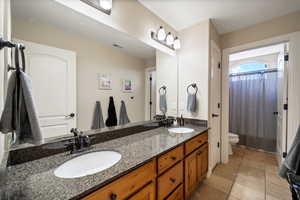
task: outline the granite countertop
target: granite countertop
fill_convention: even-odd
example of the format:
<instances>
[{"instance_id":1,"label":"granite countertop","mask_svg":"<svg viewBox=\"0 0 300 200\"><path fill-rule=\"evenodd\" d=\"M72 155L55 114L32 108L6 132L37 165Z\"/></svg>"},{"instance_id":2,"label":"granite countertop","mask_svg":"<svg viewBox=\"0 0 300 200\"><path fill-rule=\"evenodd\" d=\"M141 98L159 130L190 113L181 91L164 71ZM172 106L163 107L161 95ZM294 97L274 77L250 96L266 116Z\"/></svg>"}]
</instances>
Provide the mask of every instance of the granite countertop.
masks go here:
<instances>
[{"instance_id":1,"label":"granite countertop","mask_svg":"<svg viewBox=\"0 0 300 200\"><path fill-rule=\"evenodd\" d=\"M102 186L128 171L137 167L148 161L154 157L175 147L209 129L208 128L194 125L186 125L196 131L191 133L177 134L169 133L167 128L162 127L132 135L93 145L92 149L81 154L76 154L70 155L69 152L62 153L36 160L8 167L6 170L4 184L0 188L5 195L9 195L10 199L51 200L79 199L96 190ZM90 152L100 150L112 150L121 153L122 157L118 163L112 167L101 172L91 175L79 178L67 179L59 178L54 175L54 170L66 161L74 157Z\"/></svg>"}]
</instances>

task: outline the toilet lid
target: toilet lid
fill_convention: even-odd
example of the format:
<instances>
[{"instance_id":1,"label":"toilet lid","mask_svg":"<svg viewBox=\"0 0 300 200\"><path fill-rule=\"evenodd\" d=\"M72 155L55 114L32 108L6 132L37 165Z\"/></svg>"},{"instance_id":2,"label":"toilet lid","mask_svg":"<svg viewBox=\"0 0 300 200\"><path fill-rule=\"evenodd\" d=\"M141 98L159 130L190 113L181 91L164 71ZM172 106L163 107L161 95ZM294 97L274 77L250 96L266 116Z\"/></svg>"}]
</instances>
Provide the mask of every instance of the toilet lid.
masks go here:
<instances>
[{"instance_id":1,"label":"toilet lid","mask_svg":"<svg viewBox=\"0 0 300 200\"><path fill-rule=\"evenodd\" d=\"M229 133L229 136L232 137L238 137L238 135L237 134Z\"/></svg>"}]
</instances>

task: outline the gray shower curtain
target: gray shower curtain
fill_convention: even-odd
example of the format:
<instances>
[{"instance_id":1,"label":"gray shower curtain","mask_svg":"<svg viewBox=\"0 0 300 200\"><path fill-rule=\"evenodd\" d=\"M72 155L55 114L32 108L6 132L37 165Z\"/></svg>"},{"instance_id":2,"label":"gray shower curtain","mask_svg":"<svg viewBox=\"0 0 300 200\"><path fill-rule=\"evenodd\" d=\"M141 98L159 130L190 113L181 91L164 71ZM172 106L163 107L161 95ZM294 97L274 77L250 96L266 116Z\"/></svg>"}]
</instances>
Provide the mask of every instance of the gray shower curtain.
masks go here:
<instances>
[{"instance_id":1,"label":"gray shower curtain","mask_svg":"<svg viewBox=\"0 0 300 200\"><path fill-rule=\"evenodd\" d=\"M239 134L240 141L239 144L267 151L274 152L276 151L276 117L273 112L277 112L277 72L269 72L267 73L261 73L244 75L232 76L230 78L230 118L229 129L231 133Z\"/></svg>"}]
</instances>

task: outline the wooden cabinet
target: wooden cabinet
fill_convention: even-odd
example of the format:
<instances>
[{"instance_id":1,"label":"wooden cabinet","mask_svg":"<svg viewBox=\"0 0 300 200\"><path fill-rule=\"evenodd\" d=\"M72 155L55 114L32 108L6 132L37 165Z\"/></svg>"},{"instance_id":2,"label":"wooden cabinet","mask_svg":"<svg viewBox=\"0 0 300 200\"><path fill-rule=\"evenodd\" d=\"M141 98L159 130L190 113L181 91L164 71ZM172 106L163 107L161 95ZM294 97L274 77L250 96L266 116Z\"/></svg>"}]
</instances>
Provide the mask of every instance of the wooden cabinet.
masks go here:
<instances>
[{"instance_id":1,"label":"wooden cabinet","mask_svg":"<svg viewBox=\"0 0 300 200\"><path fill-rule=\"evenodd\" d=\"M208 170L208 146L207 142L208 136L206 132L163 154L153 159L149 162L123 176L118 179L83 198L83 200L157 200L183 200L188 198L196 187L198 182L204 179Z\"/></svg>"},{"instance_id":2,"label":"wooden cabinet","mask_svg":"<svg viewBox=\"0 0 300 200\"><path fill-rule=\"evenodd\" d=\"M126 175L122 177L108 185L91 194L84 198L82 199L85 200L120 200L124 199L128 197L139 190L141 188L148 183L150 183L156 176L156 164L155 160L152 161L140 167Z\"/></svg>"},{"instance_id":3,"label":"wooden cabinet","mask_svg":"<svg viewBox=\"0 0 300 200\"><path fill-rule=\"evenodd\" d=\"M191 192L192 193L196 186L197 182L197 152L194 152L187 157L186 157L184 162L185 164L185 194L186 198L190 196Z\"/></svg>"},{"instance_id":4,"label":"wooden cabinet","mask_svg":"<svg viewBox=\"0 0 300 200\"><path fill-rule=\"evenodd\" d=\"M185 155L187 155L195 150L208 141L208 136L207 132L205 133L204 133L196 137L185 143Z\"/></svg>"},{"instance_id":5,"label":"wooden cabinet","mask_svg":"<svg viewBox=\"0 0 300 200\"><path fill-rule=\"evenodd\" d=\"M183 184L181 184L166 200L184 200L183 189Z\"/></svg>"},{"instance_id":6,"label":"wooden cabinet","mask_svg":"<svg viewBox=\"0 0 300 200\"><path fill-rule=\"evenodd\" d=\"M191 194L197 185L199 181L202 181L206 176L208 169L208 144L206 143L191 154L185 159L185 197L188 198Z\"/></svg>"},{"instance_id":7,"label":"wooden cabinet","mask_svg":"<svg viewBox=\"0 0 300 200\"><path fill-rule=\"evenodd\" d=\"M154 183L151 183L145 187L138 192L134 195L127 200L155 200L156 195L155 188L156 188Z\"/></svg>"},{"instance_id":8,"label":"wooden cabinet","mask_svg":"<svg viewBox=\"0 0 300 200\"><path fill-rule=\"evenodd\" d=\"M197 180L198 182L204 179L207 173L208 169L208 144L205 144L197 150Z\"/></svg>"},{"instance_id":9,"label":"wooden cabinet","mask_svg":"<svg viewBox=\"0 0 300 200\"><path fill-rule=\"evenodd\" d=\"M160 156L159 155L158 162L158 174L160 174L172 166L179 161L184 157L183 146L182 144L181 146L177 147L174 149Z\"/></svg>"},{"instance_id":10,"label":"wooden cabinet","mask_svg":"<svg viewBox=\"0 0 300 200\"><path fill-rule=\"evenodd\" d=\"M182 161L176 165L169 170L161 176L158 179L158 200L161 200L168 196L176 187L182 183L183 183L183 163Z\"/></svg>"}]
</instances>

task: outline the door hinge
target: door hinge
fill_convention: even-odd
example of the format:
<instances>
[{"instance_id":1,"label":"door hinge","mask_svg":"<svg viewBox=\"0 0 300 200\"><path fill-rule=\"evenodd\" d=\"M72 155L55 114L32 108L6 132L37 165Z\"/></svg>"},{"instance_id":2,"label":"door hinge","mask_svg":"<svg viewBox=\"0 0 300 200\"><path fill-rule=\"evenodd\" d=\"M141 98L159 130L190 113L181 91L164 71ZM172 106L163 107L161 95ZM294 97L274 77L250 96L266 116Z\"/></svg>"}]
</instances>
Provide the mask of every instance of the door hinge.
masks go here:
<instances>
[{"instance_id":1,"label":"door hinge","mask_svg":"<svg viewBox=\"0 0 300 200\"><path fill-rule=\"evenodd\" d=\"M152 77L150 77L149 80L152 81Z\"/></svg>"},{"instance_id":2,"label":"door hinge","mask_svg":"<svg viewBox=\"0 0 300 200\"><path fill-rule=\"evenodd\" d=\"M289 61L289 54L286 54L284 57L284 61Z\"/></svg>"},{"instance_id":3,"label":"door hinge","mask_svg":"<svg viewBox=\"0 0 300 200\"><path fill-rule=\"evenodd\" d=\"M218 105L218 108L221 108L221 103L218 103L217 107Z\"/></svg>"},{"instance_id":4,"label":"door hinge","mask_svg":"<svg viewBox=\"0 0 300 200\"><path fill-rule=\"evenodd\" d=\"M217 145L218 148L220 148L220 142L218 142Z\"/></svg>"},{"instance_id":5,"label":"door hinge","mask_svg":"<svg viewBox=\"0 0 300 200\"><path fill-rule=\"evenodd\" d=\"M152 101L150 101L149 104L152 105Z\"/></svg>"},{"instance_id":6,"label":"door hinge","mask_svg":"<svg viewBox=\"0 0 300 200\"><path fill-rule=\"evenodd\" d=\"M283 152L282 155L283 159L284 158L287 156L287 152Z\"/></svg>"},{"instance_id":7,"label":"door hinge","mask_svg":"<svg viewBox=\"0 0 300 200\"><path fill-rule=\"evenodd\" d=\"M288 104L284 104L283 107L284 110L288 110Z\"/></svg>"},{"instance_id":8,"label":"door hinge","mask_svg":"<svg viewBox=\"0 0 300 200\"><path fill-rule=\"evenodd\" d=\"M218 68L221 69L221 63L218 63Z\"/></svg>"}]
</instances>

